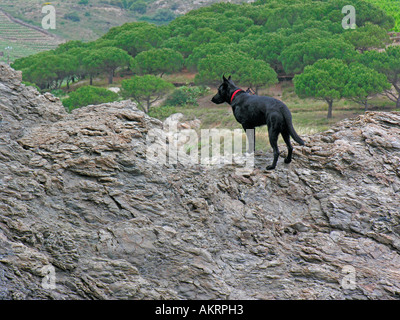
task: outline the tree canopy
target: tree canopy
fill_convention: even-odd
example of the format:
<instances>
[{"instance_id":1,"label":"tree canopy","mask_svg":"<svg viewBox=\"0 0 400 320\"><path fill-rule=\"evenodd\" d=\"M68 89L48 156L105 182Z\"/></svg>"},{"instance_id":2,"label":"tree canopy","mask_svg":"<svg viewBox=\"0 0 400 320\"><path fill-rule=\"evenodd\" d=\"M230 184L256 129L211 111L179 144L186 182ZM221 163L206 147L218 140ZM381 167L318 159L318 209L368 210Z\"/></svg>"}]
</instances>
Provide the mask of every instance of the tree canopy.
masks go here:
<instances>
[{"instance_id":1,"label":"tree canopy","mask_svg":"<svg viewBox=\"0 0 400 320\"><path fill-rule=\"evenodd\" d=\"M343 89L343 96L360 104L364 106L364 110L367 111L368 107L368 100L373 96L386 90L389 90L391 86L384 74L382 74L359 63L354 63L349 66L348 73L348 78L346 83Z\"/></svg>"},{"instance_id":2,"label":"tree canopy","mask_svg":"<svg viewBox=\"0 0 400 320\"><path fill-rule=\"evenodd\" d=\"M113 84L113 78L115 70L119 67L124 67L129 66L133 59L127 52L121 49L114 47L104 47L102 48L88 51L87 55L83 60L85 64L89 70L97 70L100 72L104 72L108 74L108 78L109 84Z\"/></svg>"},{"instance_id":3,"label":"tree canopy","mask_svg":"<svg viewBox=\"0 0 400 320\"><path fill-rule=\"evenodd\" d=\"M385 75L392 86L393 87L385 91L386 96L392 101L396 102L396 108L400 108L400 46L389 46L385 51L381 52L374 51L370 51L366 52L358 57L358 61L363 64Z\"/></svg>"},{"instance_id":4,"label":"tree canopy","mask_svg":"<svg viewBox=\"0 0 400 320\"><path fill-rule=\"evenodd\" d=\"M294 80L295 90L299 97L308 98L312 98L326 101L328 104L328 118L332 118L333 102L345 98L352 100L364 106L367 111L368 101L372 96L390 88L390 85L385 75L378 73L378 72L359 63L352 63L348 66L343 60L335 59L321 59L312 65L305 68L303 73L295 76Z\"/></svg>"},{"instance_id":5,"label":"tree canopy","mask_svg":"<svg viewBox=\"0 0 400 320\"><path fill-rule=\"evenodd\" d=\"M355 29L349 29L344 32L343 37L349 42L357 49L361 52L371 49L375 49L384 48L390 43L390 38L385 29L379 26L370 23L366 23L366 25Z\"/></svg>"},{"instance_id":6,"label":"tree canopy","mask_svg":"<svg viewBox=\"0 0 400 320\"><path fill-rule=\"evenodd\" d=\"M340 38L335 38L320 38L312 39L307 42L299 42L284 49L280 57L280 60L286 73L298 73L302 72L305 66L310 65L321 59L329 59L331 58L342 59L349 62L353 60L356 53L354 49L354 46Z\"/></svg>"},{"instance_id":7,"label":"tree canopy","mask_svg":"<svg viewBox=\"0 0 400 320\"><path fill-rule=\"evenodd\" d=\"M95 41L87 43L71 41L61 45L55 50L16 60L12 67L23 71L23 80L34 83L43 90L53 90L78 79L106 74L111 84L116 71L144 76L178 72L185 66L191 71L196 72L195 83L216 85L223 74L231 74L240 85L258 88L276 83L278 77L289 77L297 73L297 92L303 96L312 96L325 99L332 110L333 100L343 97L343 91L331 87L340 82L335 70L358 62L369 68L368 72L359 66L350 70L366 72L367 77L375 74L370 69L384 75L392 86L389 90L379 75L376 85L383 88L389 98L397 102L400 109L400 49L388 48L383 54L370 49L383 48L388 44L387 31L394 26L394 19L379 8L362 0L333 0L325 1L303 0L260 0L250 4L218 3L192 11L173 20L168 25L158 26L145 22L134 22L111 28L105 35ZM346 5L352 5L357 9L356 30L344 30L340 23L344 17L341 9ZM316 87L315 79L308 83L300 77L302 73L310 80L315 77L326 83L325 89ZM361 92L349 87L348 96L362 96ZM133 3L125 1L123 6L137 10L143 10L142 6L133 7ZM327 67L326 74L317 69L323 65ZM158 96L153 92L148 101L152 101ZM329 76L334 80L331 86L328 82ZM368 90L368 98L373 93ZM155 81L148 78L147 82Z\"/></svg>"},{"instance_id":8,"label":"tree canopy","mask_svg":"<svg viewBox=\"0 0 400 320\"><path fill-rule=\"evenodd\" d=\"M238 85L253 86L257 89L262 86L267 85L271 85L277 82L277 74L265 61L254 59L242 52L236 51L229 51L219 54L209 55L205 58L200 60L198 68L199 73L197 74L195 79L197 83L204 84L208 83L219 84L221 77L221 75L225 73L230 75L237 80Z\"/></svg>"},{"instance_id":9,"label":"tree canopy","mask_svg":"<svg viewBox=\"0 0 400 320\"><path fill-rule=\"evenodd\" d=\"M137 103L140 108L146 113L148 113L152 104L159 100L164 95L175 87L172 84L160 78L153 75L146 75L144 76L135 76L129 79L122 81L122 93L124 97L129 98L133 98Z\"/></svg>"},{"instance_id":10,"label":"tree canopy","mask_svg":"<svg viewBox=\"0 0 400 320\"><path fill-rule=\"evenodd\" d=\"M182 70L184 61L182 54L172 49L166 48L162 49L153 49L139 53L131 63L131 67L132 71L138 74L142 75L146 74L161 75L161 76L165 73L172 73Z\"/></svg>"},{"instance_id":11,"label":"tree canopy","mask_svg":"<svg viewBox=\"0 0 400 320\"><path fill-rule=\"evenodd\" d=\"M322 59L310 66L306 66L303 73L295 76L294 81L295 91L298 96L304 98L311 98L323 100L328 103L328 112L327 117L332 119L333 102L336 100L340 100L343 96L343 91L348 78L348 68L345 62L334 57L333 59Z\"/></svg>"}]
</instances>

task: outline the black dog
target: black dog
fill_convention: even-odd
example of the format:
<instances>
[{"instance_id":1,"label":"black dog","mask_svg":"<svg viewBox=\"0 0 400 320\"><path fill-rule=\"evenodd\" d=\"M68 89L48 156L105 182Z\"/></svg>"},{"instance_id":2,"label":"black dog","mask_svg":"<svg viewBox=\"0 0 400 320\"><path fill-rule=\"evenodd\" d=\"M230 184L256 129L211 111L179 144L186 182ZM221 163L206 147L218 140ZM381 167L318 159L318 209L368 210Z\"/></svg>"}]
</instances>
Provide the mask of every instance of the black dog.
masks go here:
<instances>
[{"instance_id":1,"label":"black dog","mask_svg":"<svg viewBox=\"0 0 400 320\"><path fill-rule=\"evenodd\" d=\"M275 168L279 157L279 151L277 142L279 134L281 134L288 148L288 154L284 163L290 163L292 159L292 154L293 148L290 141L290 136L301 145L305 144L303 140L299 137L294 128L292 122L292 116L287 106L282 102L271 97L252 95L235 86L231 78L227 79L223 75L223 83L219 86L218 93L212 98L212 102L219 104L226 102L231 105L235 118L243 127L246 132L251 152L255 152L255 136L254 131L255 127L261 126L266 124L268 126L269 140L273 149L274 157L272 165L268 166L266 170L271 170Z\"/></svg>"}]
</instances>

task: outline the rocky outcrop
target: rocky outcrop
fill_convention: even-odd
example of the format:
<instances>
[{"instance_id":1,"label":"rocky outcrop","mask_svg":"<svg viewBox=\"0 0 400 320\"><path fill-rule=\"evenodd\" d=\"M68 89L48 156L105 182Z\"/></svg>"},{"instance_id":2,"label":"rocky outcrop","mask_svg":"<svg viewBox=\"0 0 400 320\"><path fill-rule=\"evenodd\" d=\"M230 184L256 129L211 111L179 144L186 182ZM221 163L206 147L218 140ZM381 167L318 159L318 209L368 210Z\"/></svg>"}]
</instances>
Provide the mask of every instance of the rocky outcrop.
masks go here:
<instances>
[{"instance_id":1,"label":"rocky outcrop","mask_svg":"<svg viewBox=\"0 0 400 320\"><path fill-rule=\"evenodd\" d=\"M400 193L400 113L369 112L362 116L341 122L326 132L308 137L305 147L295 146L294 161L286 166L281 159L276 171L268 172L263 169L271 160L271 154L256 154L256 167L250 174L240 175L232 165L213 167L158 164L146 160L146 138L150 129L162 129L162 123L145 115L129 101L124 101L80 108L67 115L58 99L50 95L40 95L35 89L21 85L21 75L4 65L0 65L0 297L6 299L350 299L397 299L400 294Z\"/></svg>"}]
</instances>

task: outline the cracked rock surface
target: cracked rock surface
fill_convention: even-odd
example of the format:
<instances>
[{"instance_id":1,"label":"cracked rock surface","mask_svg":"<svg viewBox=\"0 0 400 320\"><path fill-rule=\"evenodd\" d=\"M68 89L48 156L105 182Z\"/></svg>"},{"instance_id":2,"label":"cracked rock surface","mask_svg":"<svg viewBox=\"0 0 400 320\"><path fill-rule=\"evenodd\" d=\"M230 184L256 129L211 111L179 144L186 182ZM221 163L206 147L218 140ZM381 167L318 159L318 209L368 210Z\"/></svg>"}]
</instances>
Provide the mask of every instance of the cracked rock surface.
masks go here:
<instances>
[{"instance_id":1,"label":"cracked rock surface","mask_svg":"<svg viewBox=\"0 0 400 320\"><path fill-rule=\"evenodd\" d=\"M59 100L50 94L40 95L34 88L22 86L20 73L0 63L0 299L399 299L400 290L400 113L372 112L339 123L326 132L306 137L306 147L295 146L293 163L286 166L281 158L275 171L264 171L273 154L256 154L255 170L245 175L237 174L234 166L166 165L149 162L146 158L146 137L151 129L162 129L163 123L140 112L130 100L80 108L67 115ZM43 286L46 266L54 266L55 288ZM349 267L353 275L351 286L347 281Z\"/></svg>"}]
</instances>

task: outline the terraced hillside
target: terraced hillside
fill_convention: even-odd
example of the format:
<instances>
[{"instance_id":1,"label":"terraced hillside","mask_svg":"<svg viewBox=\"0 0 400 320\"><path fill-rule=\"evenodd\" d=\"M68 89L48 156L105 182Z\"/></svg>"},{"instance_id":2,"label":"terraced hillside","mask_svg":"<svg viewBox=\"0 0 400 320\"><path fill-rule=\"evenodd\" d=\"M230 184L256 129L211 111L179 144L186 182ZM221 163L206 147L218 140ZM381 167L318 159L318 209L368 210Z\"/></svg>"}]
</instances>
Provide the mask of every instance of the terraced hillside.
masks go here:
<instances>
[{"instance_id":1,"label":"terraced hillside","mask_svg":"<svg viewBox=\"0 0 400 320\"><path fill-rule=\"evenodd\" d=\"M145 21L157 24L165 24L172 20L176 17L193 9L212 4L213 3L223 1L230 1L234 3L239 3L252 0L54 0L50 3L55 7L57 15L57 29L50 32L68 40L77 40L90 41L95 40L103 35L112 27L121 25L127 22L140 21ZM31 0L0 0L0 8L14 17L39 27L43 16L41 10L42 6L45 1Z\"/></svg>"},{"instance_id":2,"label":"terraced hillside","mask_svg":"<svg viewBox=\"0 0 400 320\"><path fill-rule=\"evenodd\" d=\"M9 56L10 62L18 58L26 56L42 51L52 49L58 46L62 41L61 39L45 32L38 28L32 27L11 17L4 12L0 10L0 61L7 61ZM13 48L11 49L5 49L7 48Z\"/></svg>"}]
</instances>

